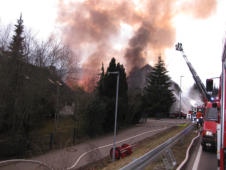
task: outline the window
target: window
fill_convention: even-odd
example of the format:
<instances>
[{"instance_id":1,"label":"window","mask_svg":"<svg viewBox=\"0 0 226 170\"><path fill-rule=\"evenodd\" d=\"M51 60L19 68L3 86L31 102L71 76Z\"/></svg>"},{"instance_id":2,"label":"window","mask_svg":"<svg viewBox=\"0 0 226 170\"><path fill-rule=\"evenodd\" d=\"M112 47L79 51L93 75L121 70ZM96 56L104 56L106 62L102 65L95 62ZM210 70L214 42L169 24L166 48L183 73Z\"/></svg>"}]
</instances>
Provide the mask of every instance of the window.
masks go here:
<instances>
[{"instance_id":1,"label":"window","mask_svg":"<svg viewBox=\"0 0 226 170\"><path fill-rule=\"evenodd\" d=\"M218 112L217 108L207 108L205 119L206 120L217 121L218 116Z\"/></svg>"}]
</instances>

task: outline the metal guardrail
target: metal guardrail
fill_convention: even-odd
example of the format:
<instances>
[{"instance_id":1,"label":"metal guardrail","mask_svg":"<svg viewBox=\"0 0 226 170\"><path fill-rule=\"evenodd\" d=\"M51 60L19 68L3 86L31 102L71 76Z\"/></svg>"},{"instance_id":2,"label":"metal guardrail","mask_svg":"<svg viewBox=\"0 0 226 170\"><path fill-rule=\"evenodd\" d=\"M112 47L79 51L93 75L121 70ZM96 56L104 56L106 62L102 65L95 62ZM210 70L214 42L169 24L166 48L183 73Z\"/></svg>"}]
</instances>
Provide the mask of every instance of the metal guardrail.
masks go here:
<instances>
[{"instance_id":1,"label":"metal guardrail","mask_svg":"<svg viewBox=\"0 0 226 170\"><path fill-rule=\"evenodd\" d=\"M179 140L190 131L193 127L193 125L191 124L185 129L181 132L179 133L175 136L169 139L165 142L160 145L147 153L131 162L125 166L119 169L122 170L132 170L143 169L148 165L149 165L152 160L158 156L166 149L173 145L173 144Z\"/></svg>"},{"instance_id":2,"label":"metal guardrail","mask_svg":"<svg viewBox=\"0 0 226 170\"><path fill-rule=\"evenodd\" d=\"M50 167L46 164L40 161L34 160L19 159L14 159L10 160L2 161L0 163L0 168L6 166L18 163L26 163L39 164L37 165L42 166L49 170L53 170L54 169Z\"/></svg>"}]
</instances>

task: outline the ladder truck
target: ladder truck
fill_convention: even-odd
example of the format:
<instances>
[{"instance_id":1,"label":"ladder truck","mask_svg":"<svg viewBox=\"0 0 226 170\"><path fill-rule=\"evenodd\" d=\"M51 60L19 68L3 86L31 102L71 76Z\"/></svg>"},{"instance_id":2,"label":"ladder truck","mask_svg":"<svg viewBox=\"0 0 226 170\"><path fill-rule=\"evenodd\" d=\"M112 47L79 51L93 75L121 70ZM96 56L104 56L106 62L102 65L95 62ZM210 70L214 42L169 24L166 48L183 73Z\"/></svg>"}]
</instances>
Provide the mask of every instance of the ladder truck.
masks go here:
<instances>
[{"instance_id":1,"label":"ladder truck","mask_svg":"<svg viewBox=\"0 0 226 170\"><path fill-rule=\"evenodd\" d=\"M201 134L201 139L202 149L205 151L209 150L209 149L214 147L215 149L217 146L217 124L219 121L218 119L219 115L220 105L219 101L211 101L211 90L206 89L204 85L191 64L188 60L186 55L184 53L183 46L182 48L182 43L178 43L176 46L176 50L181 52L183 57L185 60L187 65L200 92L203 98L204 104L205 102L204 113L204 119L203 128ZM199 116L199 118L197 113L197 119L198 121L202 121L202 119L199 120L200 116L201 118L202 116L200 113ZM207 83L211 83L213 82L213 80L209 79L208 79ZM209 85L208 84L205 86L209 87Z\"/></svg>"}]
</instances>

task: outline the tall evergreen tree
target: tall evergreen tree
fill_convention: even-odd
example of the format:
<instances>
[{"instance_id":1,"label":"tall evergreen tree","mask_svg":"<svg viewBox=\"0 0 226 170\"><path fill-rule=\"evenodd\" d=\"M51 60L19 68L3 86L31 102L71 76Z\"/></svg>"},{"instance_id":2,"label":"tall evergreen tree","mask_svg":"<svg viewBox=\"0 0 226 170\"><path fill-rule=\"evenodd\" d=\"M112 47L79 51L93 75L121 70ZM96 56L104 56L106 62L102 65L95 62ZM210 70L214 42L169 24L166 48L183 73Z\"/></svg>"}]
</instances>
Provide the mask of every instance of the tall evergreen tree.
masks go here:
<instances>
[{"instance_id":1,"label":"tall evergreen tree","mask_svg":"<svg viewBox=\"0 0 226 170\"><path fill-rule=\"evenodd\" d=\"M8 85L12 88L11 89L13 100L11 101L15 103L14 99L15 100L17 100L19 96L19 94L23 85L24 75L24 70L23 68L25 59L24 50L25 50L24 43L24 36L23 38L24 27L22 17L22 15L19 16L21 17L17 20L17 24L15 26L14 34L10 43L9 47L9 51L10 57L8 61L9 77L10 81L9 79L10 84Z\"/></svg>"},{"instance_id":2,"label":"tall evergreen tree","mask_svg":"<svg viewBox=\"0 0 226 170\"><path fill-rule=\"evenodd\" d=\"M25 56L24 52L25 48L24 43L24 36L23 38L24 27L22 18L22 14L18 20L17 19L17 24L15 26L15 35L13 35L13 37L9 47L10 53L12 58L17 60L24 61L25 61Z\"/></svg>"},{"instance_id":3,"label":"tall evergreen tree","mask_svg":"<svg viewBox=\"0 0 226 170\"><path fill-rule=\"evenodd\" d=\"M119 63L118 63L116 67L116 70L119 71L120 76L120 80L119 89L120 89L119 96L124 97L128 98L127 97L128 89L128 85L127 81L126 74L124 66Z\"/></svg>"},{"instance_id":4,"label":"tall evergreen tree","mask_svg":"<svg viewBox=\"0 0 226 170\"><path fill-rule=\"evenodd\" d=\"M24 51L25 51L23 34L24 30L23 19L22 21L22 14L17 21L17 23L15 26L14 34L11 41L9 45L9 50L6 52L5 63L7 65L7 69L5 70L5 74L7 74L7 79L3 80L7 82L7 88L4 89L5 93L3 100L4 100L4 105L1 109L3 113L4 125L5 129L9 132L11 132L10 135L9 145L10 145L14 153L15 154L19 153L23 153L26 149L28 141L29 135L30 112L28 112L26 106L31 106L27 104L33 100L24 94L26 93L30 94L26 88L24 84L25 74L26 76L25 69L25 56Z\"/></svg>"},{"instance_id":5,"label":"tall evergreen tree","mask_svg":"<svg viewBox=\"0 0 226 170\"><path fill-rule=\"evenodd\" d=\"M150 117L151 116L168 116L168 113L171 106L175 101L174 95L173 95L171 87L171 82L170 78L167 74L168 72L165 67L161 57L158 57L158 62L153 69L153 71L148 74L146 80L146 86L144 90L144 98L143 96L144 101L144 105Z\"/></svg>"},{"instance_id":6,"label":"tall evergreen tree","mask_svg":"<svg viewBox=\"0 0 226 170\"><path fill-rule=\"evenodd\" d=\"M116 64L116 62L115 58L112 58L107 69L107 71L104 77L103 85L104 89L102 94L99 94L103 97L104 97L107 103L107 107L106 113L107 115L105 121L103 125L104 128L109 130L113 130L114 121L115 107L116 88L117 76L115 75L110 75L109 72L119 72L119 91L118 97L119 95L118 102L118 121L117 121L119 126L123 126L126 123L128 110L128 95L127 97L128 86L124 66L119 63Z\"/></svg>"},{"instance_id":7,"label":"tall evergreen tree","mask_svg":"<svg viewBox=\"0 0 226 170\"><path fill-rule=\"evenodd\" d=\"M120 64L121 63L116 64L116 60L113 57L110 62L106 72L104 70L103 64L102 66L99 80L97 83L97 96L95 97L93 102L91 102L90 107L89 106L86 113L87 115L87 122L93 121L92 122L94 123L89 123L90 125L89 127L92 125L93 129L91 131L93 132L99 133L101 132L97 129L101 129L104 131L102 132L108 132L113 130L114 122L115 111L115 107L116 87L117 77L116 75L108 74L110 72L114 72L118 71L120 75L119 82L119 87L118 110L118 127L125 125L127 123L128 103L128 99L127 92L128 88L124 66ZM100 109L93 109L94 107L98 107ZM90 128L88 131L86 132L90 132ZM96 127L95 131L94 127ZM101 128L100 127L101 124Z\"/></svg>"},{"instance_id":8,"label":"tall evergreen tree","mask_svg":"<svg viewBox=\"0 0 226 170\"><path fill-rule=\"evenodd\" d=\"M104 85L103 81L104 81L105 74L104 70L104 66L102 62L101 73L99 74L100 78L99 81L97 83L97 90L99 94L103 94Z\"/></svg>"},{"instance_id":9,"label":"tall evergreen tree","mask_svg":"<svg viewBox=\"0 0 226 170\"><path fill-rule=\"evenodd\" d=\"M101 70L100 79L97 84L97 86L98 92L100 96L115 97L116 92L116 75L110 75L107 73L111 72L115 72L118 71L120 75L119 80L119 97L126 96L127 96L128 87L125 70L124 66L119 63L117 65L115 58L112 58L105 74L103 64Z\"/></svg>"},{"instance_id":10,"label":"tall evergreen tree","mask_svg":"<svg viewBox=\"0 0 226 170\"><path fill-rule=\"evenodd\" d=\"M109 72L115 72L120 70L117 70L116 66L116 62L115 58L112 58L107 69L107 70L104 80L104 89L103 94L101 94L102 96L113 97L114 97L116 93L115 94L116 88L116 79L117 81L116 77L118 76L114 75L109 75ZM121 91L120 89L119 91Z\"/></svg>"},{"instance_id":11,"label":"tall evergreen tree","mask_svg":"<svg viewBox=\"0 0 226 170\"><path fill-rule=\"evenodd\" d=\"M9 105L10 106L8 112L10 114L12 114L11 124L13 133L17 130L18 130L22 129L18 126L22 126L24 123L24 109L21 103L23 103L24 99L24 95L23 91L24 81L25 77L23 76L26 74L24 69L25 63L25 58L24 49L25 51L24 42L24 36L23 38L24 27L22 17L22 15L19 16L21 17L17 20L17 24L15 26L14 34L12 38L12 40L9 46L9 51L10 57L8 61L9 77L9 91L8 93L10 94Z\"/></svg>"}]
</instances>

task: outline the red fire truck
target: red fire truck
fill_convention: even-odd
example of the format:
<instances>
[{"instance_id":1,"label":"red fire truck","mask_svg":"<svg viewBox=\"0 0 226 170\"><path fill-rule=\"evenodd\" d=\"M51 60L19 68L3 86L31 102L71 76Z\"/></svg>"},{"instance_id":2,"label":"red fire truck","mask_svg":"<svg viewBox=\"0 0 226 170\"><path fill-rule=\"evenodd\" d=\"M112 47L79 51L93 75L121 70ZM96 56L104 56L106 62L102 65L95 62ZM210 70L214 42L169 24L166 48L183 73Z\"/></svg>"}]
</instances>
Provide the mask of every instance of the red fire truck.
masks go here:
<instances>
[{"instance_id":1,"label":"red fire truck","mask_svg":"<svg viewBox=\"0 0 226 170\"><path fill-rule=\"evenodd\" d=\"M184 53L181 42L176 45L176 50L182 52L183 58L184 58L189 69L198 88L202 96L204 104L205 104L204 108L204 112L203 116L201 112L197 112L197 118L204 117L203 129L202 133L202 142L203 150L205 151L211 147L216 147L217 145L217 133L216 128L217 130L218 114L220 109L219 102L218 103L212 99L211 94L213 90L213 81L212 79L208 79L206 85L206 89L205 87L195 70L191 64L188 60L186 55ZM203 120L203 119L197 119L197 125L199 125L201 120L201 124Z\"/></svg>"}]
</instances>

